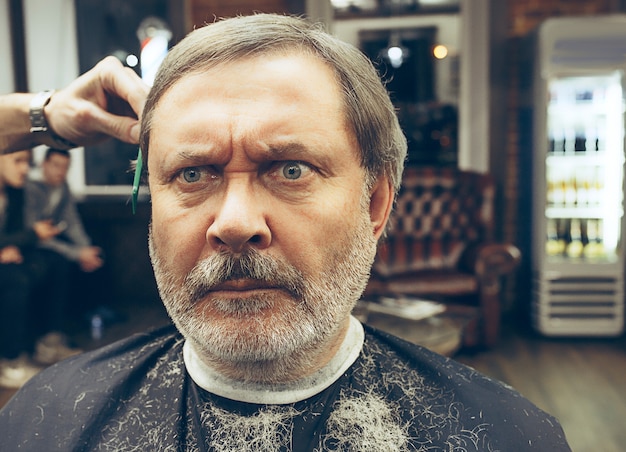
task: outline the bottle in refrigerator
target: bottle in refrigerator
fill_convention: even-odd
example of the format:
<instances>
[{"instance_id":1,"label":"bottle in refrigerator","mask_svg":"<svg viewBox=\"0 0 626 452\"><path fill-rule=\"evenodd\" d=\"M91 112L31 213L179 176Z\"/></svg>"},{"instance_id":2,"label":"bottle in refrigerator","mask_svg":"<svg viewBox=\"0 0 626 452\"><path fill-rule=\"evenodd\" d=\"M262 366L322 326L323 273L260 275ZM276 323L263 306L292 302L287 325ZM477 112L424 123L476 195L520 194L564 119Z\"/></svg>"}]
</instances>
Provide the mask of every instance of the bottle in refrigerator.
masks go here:
<instances>
[{"instance_id":1,"label":"bottle in refrigerator","mask_svg":"<svg viewBox=\"0 0 626 452\"><path fill-rule=\"evenodd\" d=\"M572 125L564 129L564 143L563 148L564 146L563 152L567 154L574 153L576 145L576 129Z\"/></svg>"},{"instance_id":2,"label":"bottle in refrigerator","mask_svg":"<svg viewBox=\"0 0 626 452\"><path fill-rule=\"evenodd\" d=\"M567 179L564 181L565 185L564 192L564 204L568 206L572 206L576 205L577 201L577 183L575 175L573 173L568 175Z\"/></svg>"},{"instance_id":3,"label":"bottle in refrigerator","mask_svg":"<svg viewBox=\"0 0 626 452\"><path fill-rule=\"evenodd\" d=\"M590 177L587 165L575 169L576 191L576 198L578 206L587 206L589 203L589 197Z\"/></svg>"},{"instance_id":4,"label":"bottle in refrigerator","mask_svg":"<svg viewBox=\"0 0 626 452\"><path fill-rule=\"evenodd\" d=\"M567 256L571 258L580 258L583 253L584 243L583 245L582 237L581 224L579 219L572 219L570 223L570 227L569 242L567 245L566 252Z\"/></svg>"},{"instance_id":5,"label":"bottle in refrigerator","mask_svg":"<svg viewBox=\"0 0 626 452\"><path fill-rule=\"evenodd\" d=\"M556 219L547 219L547 230L546 253L549 256L559 256L563 254L565 250L565 241L563 235L559 233L558 220Z\"/></svg>"},{"instance_id":6,"label":"bottle in refrigerator","mask_svg":"<svg viewBox=\"0 0 626 452\"><path fill-rule=\"evenodd\" d=\"M579 126L575 128L574 148L574 152L579 153L583 153L588 149L586 144L587 140L585 132L583 126Z\"/></svg>"},{"instance_id":7,"label":"bottle in refrigerator","mask_svg":"<svg viewBox=\"0 0 626 452\"><path fill-rule=\"evenodd\" d=\"M555 127L552 131L551 145L552 153L559 154L564 152L565 136L563 130L559 127Z\"/></svg>"},{"instance_id":8,"label":"bottle in refrigerator","mask_svg":"<svg viewBox=\"0 0 626 452\"><path fill-rule=\"evenodd\" d=\"M587 219L587 229L586 233L587 237L587 245L585 246L584 253L585 257L593 259L603 257L605 253L602 237L601 220L599 219Z\"/></svg>"},{"instance_id":9,"label":"bottle in refrigerator","mask_svg":"<svg viewBox=\"0 0 626 452\"><path fill-rule=\"evenodd\" d=\"M600 205L602 200L602 194L604 187L603 185L604 183L600 168L594 167L591 172L590 176L591 178L588 193L588 204L596 207Z\"/></svg>"}]
</instances>

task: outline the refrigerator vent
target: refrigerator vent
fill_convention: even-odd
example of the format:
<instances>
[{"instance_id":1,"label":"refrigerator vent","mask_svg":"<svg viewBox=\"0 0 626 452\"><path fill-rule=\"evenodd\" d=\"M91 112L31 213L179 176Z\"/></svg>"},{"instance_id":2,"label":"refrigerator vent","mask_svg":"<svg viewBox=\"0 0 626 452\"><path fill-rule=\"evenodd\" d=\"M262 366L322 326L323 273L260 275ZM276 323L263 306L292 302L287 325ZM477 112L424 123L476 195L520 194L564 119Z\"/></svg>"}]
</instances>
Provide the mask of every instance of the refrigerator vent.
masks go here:
<instances>
[{"instance_id":1,"label":"refrigerator vent","mask_svg":"<svg viewBox=\"0 0 626 452\"><path fill-rule=\"evenodd\" d=\"M543 333L551 335L610 335L619 334L623 328L623 290L622 283L619 278L603 277L567 277L551 280L535 280L535 290L534 317L535 323Z\"/></svg>"}]
</instances>

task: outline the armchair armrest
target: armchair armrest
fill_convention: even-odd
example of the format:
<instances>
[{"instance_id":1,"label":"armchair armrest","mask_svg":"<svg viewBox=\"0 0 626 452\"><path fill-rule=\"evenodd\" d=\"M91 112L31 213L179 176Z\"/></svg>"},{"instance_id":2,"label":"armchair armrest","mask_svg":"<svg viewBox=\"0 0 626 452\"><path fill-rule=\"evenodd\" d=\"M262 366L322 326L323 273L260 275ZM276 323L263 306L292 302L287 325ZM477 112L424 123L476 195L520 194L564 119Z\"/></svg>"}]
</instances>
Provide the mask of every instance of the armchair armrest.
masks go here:
<instances>
[{"instance_id":1,"label":"armchair armrest","mask_svg":"<svg viewBox=\"0 0 626 452\"><path fill-rule=\"evenodd\" d=\"M498 339L500 326L500 301L498 296L500 289L500 276L511 273L519 264L521 260L521 253L518 248L511 244L495 243L483 243L468 247L461 259L460 264L467 271L473 272L478 278L480 287L479 294L482 317L482 343L489 347L495 345Z\"/></svg>"},{"instance_id":2,"label":"armchair armrest","mask_svg":"<svg viewBox=\"0 0 626 452\"><path fill-rule=\"evenodd\" d=\"M517 247L511 244L489 242L469 246L465 251L459 262L461 268L477 275L480 280L487 280L511 273L519 264L521 260L521 252Z\"/></svg>"}]
</instances>

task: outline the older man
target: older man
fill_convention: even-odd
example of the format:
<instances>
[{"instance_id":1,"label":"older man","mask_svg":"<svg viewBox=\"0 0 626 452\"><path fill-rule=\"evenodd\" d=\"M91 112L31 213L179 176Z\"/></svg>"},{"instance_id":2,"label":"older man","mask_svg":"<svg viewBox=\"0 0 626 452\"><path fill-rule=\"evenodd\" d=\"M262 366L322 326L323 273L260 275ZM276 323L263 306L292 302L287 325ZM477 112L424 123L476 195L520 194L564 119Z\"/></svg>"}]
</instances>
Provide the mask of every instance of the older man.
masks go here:
<instances>
[{"instance_id":1,"label":"older man","mask_svg":"<svg viewBox=\"0 0 626 452\"><path fill-rule=\"evenodd\" d=\"M173 49L159 71L142 116L142 144L152 199L152 220L149 241L151 258L162 299L177 327L131 338L106 349L78 357L35 377L0 414L1 445L37 450L44 446L64 450L211 450L215 451L322 450L569 450L558 422L510 389L452 361L357 323L350 313L363 290L399 184L406 147L391 102L373 67L360 52L301 20L284 16L261 15L224 20L195 31Z\"/></svg>"}]
</instances>

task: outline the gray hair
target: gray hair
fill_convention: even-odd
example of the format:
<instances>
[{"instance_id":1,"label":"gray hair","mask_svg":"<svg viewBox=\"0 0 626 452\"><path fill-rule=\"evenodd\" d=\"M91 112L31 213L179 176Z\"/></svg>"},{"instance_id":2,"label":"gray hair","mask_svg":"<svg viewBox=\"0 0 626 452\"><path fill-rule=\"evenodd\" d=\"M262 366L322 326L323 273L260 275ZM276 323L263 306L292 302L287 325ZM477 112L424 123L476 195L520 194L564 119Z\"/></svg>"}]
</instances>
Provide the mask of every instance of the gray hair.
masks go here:
<instances>
[{"instance_id":1,"label":"gray hair","mask_svg":"<svg viewBox=\"0 0 626 452\"><path fill-rule=\"evenodd\" d=\"M400 184L407 151L407 142L398 122L394 107L376 70L369 59L358 49L330 35L318 24L312 24L303 19L291 16L271 14L258 14L224 19L195 30L174 46L162 63L146 102L142 119L140 144L147 162L153 114L158 102L165 92L184 76L248 57L294 51L312 54L325 62L334 72L343 95L347 123L352 128L360 148L360 160L367 173L367 182L370 186L379 176L386 176L397 190Z\"/></svg>"}]
</instances>

